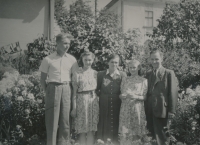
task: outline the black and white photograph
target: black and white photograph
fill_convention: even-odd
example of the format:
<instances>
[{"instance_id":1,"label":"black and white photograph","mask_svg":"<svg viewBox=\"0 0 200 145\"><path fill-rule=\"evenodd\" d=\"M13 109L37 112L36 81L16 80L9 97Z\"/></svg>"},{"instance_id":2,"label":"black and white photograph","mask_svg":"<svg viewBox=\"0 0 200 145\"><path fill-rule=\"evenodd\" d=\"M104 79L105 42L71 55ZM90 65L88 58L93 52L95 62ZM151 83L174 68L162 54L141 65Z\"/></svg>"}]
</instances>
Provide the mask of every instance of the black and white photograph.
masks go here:
<instances>
[{"instance_id":1,"label":"black and white photograph","mask_svg":"<svg viewBox=\"0 0 200 145\"><path fill-rule=\"evenodd\" d=\"M0 0L0 145L200 145L200 0Z\"/></svg>"}]
</instances>

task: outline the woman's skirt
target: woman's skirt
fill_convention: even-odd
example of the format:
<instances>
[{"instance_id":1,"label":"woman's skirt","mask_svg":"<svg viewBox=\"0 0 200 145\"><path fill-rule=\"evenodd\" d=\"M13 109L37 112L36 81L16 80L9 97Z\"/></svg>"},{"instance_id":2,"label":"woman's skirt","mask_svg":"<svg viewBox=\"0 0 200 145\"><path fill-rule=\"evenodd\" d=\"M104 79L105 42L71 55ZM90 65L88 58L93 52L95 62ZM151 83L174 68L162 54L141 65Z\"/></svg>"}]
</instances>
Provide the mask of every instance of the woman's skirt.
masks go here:
<instances>
[{"instance_id":1,"label":"woman's skirt","mask_svg":"<svg viewBox=\"0 0 200 145\"><path fill-rule=\"evenodd\" d=\"M77 115L75 119L75 127L76 133L86 133L92 131L97 131L97 126L99 119L99 105L98 98L95 93L94 91L85 91L87 92L83 92L77 93L76 105L77 111Z\"/></svg>"}]
</instances>

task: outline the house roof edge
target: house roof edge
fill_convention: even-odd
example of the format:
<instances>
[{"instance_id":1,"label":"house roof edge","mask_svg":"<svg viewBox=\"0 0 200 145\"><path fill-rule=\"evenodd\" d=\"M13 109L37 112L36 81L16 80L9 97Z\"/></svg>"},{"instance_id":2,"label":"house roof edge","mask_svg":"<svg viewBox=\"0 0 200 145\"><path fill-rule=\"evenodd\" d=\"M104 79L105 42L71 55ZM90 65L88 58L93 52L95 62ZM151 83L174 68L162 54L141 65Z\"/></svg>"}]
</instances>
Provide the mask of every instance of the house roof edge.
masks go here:
<instances>
[{"instance_id":1,"label":"house roof edge","mask_svg":"<svg viewBox=\"0 0 200 145\"><path fill-rule=\"evenodd\" d=\"M105 9L109 9L111 7L117 2L120 0L112 0L112 1L108 3L105 7Z\"/></svg>"}]
</instances>

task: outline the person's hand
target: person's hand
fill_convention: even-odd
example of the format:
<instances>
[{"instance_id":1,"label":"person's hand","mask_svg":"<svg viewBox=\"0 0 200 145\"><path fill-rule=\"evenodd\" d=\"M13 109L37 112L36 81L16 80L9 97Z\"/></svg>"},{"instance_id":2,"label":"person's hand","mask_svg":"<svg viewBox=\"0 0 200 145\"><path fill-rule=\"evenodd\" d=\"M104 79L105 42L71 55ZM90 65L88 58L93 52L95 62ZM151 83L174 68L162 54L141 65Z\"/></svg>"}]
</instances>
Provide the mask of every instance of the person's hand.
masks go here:
<instances>
[{"instance_id":1,"label":"person's hand","mask_svg":"<svg viewBox=\"0 0 200 145\"><path fill-rule=\"evenodd\" d=\"M74 119L76 116L76 109L72 109L71 114L71 115Z\"/></svg>"},{"instance_id":2,"label":"person's hand","mask_svg":"<svg viewBox=\"0 0 200 145\"><path fill-rule=\"evenodd\" d=\"M129 89L125 92L127 93L126 97L130 99L136 99L136 95L134 94L132 90Z\"/></svg>"},{"instance_id":3,"label":"person's hand","mask_svg":"<svg viewBox=\"0 0 200 145\"><path fill-rule=\"evenodd\" d=\"M173 119L175 115L173 114L175 113L168 112L168 119Z\"/></svg>"},{"instance_id":4,"label":"person's hand","mask_svg":"<svg viewBox=\"0 0 200 145\"><path fill-rule=\"evenodd\" d=\"M126 95L125 94L121 94L120 93L119 98L123 100L124 99L126 99Z\"/></svg>"},{"instance_id":5,"label":"person's hand","mask_svg":"<svg viewBox=\"0 0 200 145\"><path fill-rule=\"evenodd\" d=\"M133 99L137 99L137 95L133 94L127 94L127 98Z\"/></svg>"}]
</instances>

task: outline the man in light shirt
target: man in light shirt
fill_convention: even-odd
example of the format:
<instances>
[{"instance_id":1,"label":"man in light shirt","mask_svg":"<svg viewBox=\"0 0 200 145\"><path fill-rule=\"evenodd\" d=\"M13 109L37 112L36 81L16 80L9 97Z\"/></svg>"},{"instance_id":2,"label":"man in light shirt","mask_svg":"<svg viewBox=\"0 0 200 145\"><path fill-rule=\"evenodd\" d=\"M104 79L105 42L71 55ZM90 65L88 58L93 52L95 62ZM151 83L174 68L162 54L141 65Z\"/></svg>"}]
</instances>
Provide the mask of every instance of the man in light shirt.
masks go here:
<instances>
[{"instance_id":1,"label":"man in light shirt","mask_svg":"<svg viewBox=\"0 0 200 145\"><path fill-rule=\"evenodd\" d=\"M65 52L68 51L72 37L71 35L67 34L60 34L56 36L57 51L54 53L44 58L39 69L41 72L41 83L42 87L46 93L45 102L45 120L47 135L47 145L64 145L69 144L70 140L70 129L69 118L70 114L71 96L71 77L72 73L78 69L78 65L76 59L71 55Z\"/></svg>"}]
</instances>

